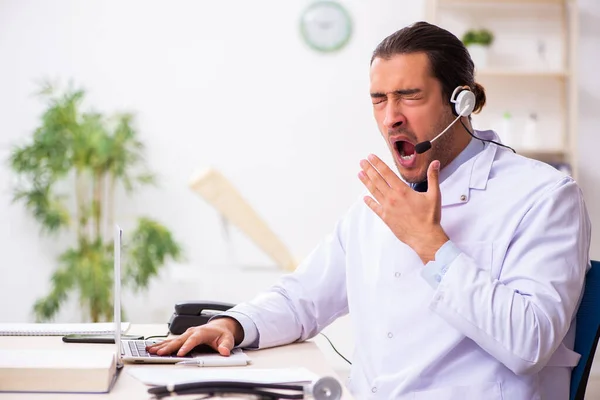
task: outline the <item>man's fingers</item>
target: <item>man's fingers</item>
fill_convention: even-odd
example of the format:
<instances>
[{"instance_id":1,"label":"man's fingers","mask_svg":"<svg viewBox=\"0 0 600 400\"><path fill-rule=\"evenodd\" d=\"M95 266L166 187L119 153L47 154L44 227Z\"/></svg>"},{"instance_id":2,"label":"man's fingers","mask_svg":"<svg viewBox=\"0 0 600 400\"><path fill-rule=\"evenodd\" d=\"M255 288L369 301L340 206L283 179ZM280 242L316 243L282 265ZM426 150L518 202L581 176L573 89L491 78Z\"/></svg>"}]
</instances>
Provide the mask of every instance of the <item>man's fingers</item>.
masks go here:
<instances>
[{"instance_id":1,"label":"man's fingers","mask_svg":"<svg viewBox=\"0 0 600 400\"><path fill-rule=\"evenodd\" d=\"M382 195L386 195L390 189L390 184L382 177L380 173L369 161L365 160L361 160L360 164L362 171L367 177L372 184L373 188L378 190L373 190L369 189L378 201L382 201L382 199L378 193L379 191Z\"/></svg>"},{"instance_id":2,"label":"man's fingers","mask_svg":"<svg viewBox=\"0 0 600 400\"><path fill-rule=\"evenodd\" d=\"M171 345L171 344L174 340L175 339L170 339L155 344L151 346L148 346L147 349L150 353L155 354L159 354L159 351Z\"/></svg>"},{"instance_id":3,"label":"man's fingers","mask_svg":"<svg viewBox=\"0 0 600 400\"><path fill-rule=\"evenodd\" d=\"M229 356L234 346L234 341L233 336L228 335L224 335L226 336L223 336L219 339L217 347L217 351L223 356Z\"/></svg>"},{"instance_id":4,"label":"man's fingers","mask_svg":"<svg viewBox=\"0 0 600 400\"><path fill-rule=\"evenodd\" d=\"M384 196L383 195L367 175L364 171L360 171L358 175L358 176L361 181L373 196L379 201L383 201Z\"/></svg>"},{"instance_id":5,"label":"man's fingers","mask_svg":"<svg viewBox=\"0 0 600 400\"><path fill-rule=\"evenodd\" d=\"M389 187L395 188L399 188L403 186L407 186L387 165L380 158L373 154L370 154L367 158L369 161L387 183Z\"/></svg>"},{"instance_id":6,"label":"man's fingers","mask_svg":"<svg viewBox=\"0 0 600 400\"><path fill-rule=\"evenodd\" d=\"M181 340L181 338L177 338L179 339L174 339L174 340L159 348L156 352L156 354L161 355L167 355L172 353L179 349L184 340Z\"/></svg>"},{"instance_id":7,"label":"man's fingers","mask_svg":"<svg viewBox=\"0 0 600 400\"><path fill-rule=\"evenodd\" d=\"M372 198L366 195L363 199L366 205L381 218L383 219L383 213L382 206L376 201Z\"/></svg>"},{"instance_id":8,"label":"man's fingers","mask_svg":"<svg viewBox=\"0 0 600 400\"><path fill-rule=\"evenodd\" d=\"M200 344L204 344L205 342L203 339L203 335L198 331L193 334L182 344L177 353L178 356L183 356L188 353L192 349Z\"/></svg>"},{"instance_id":9,"label":"man's fingers","mask_svg":"<svg viewBox=\"0 0 600 400\"><path fill-rule=\"evenodd\" d=\"M151 345L149 345L146 347L148 350L152 349L156 349L164 345L165 343L165 341L161 341L163 342L157 342Z\"/></svg>"},{"instance_id":10,"label":"man's fingers","mask_svg":"<svg viewBox=\"0 0 600 400\"><path fill-rule=\"evenodd\" d=\"M161 345L156 352L156 354L161 355L165 355L173 353L181 347L193 333L194 332L190 329L180 336L176 338L167 340L161 343Z\"/></svg>"},{"instance_id":11,"label":"man's fingers","mask_svg":"<svg viewBox=\"0 0 600 400\"><path fill-rule=\"evenodd\" d=\"M433 193L437 196L439 192L439 178L440 162L437 160L433 160L430 164L427 172L428 178L428 193Z\"/></svg>"},{"instance_id":12,"label":"man's fingers","mask_svg":"<svg viewBox=\"0 0 600 400\"><path fill-rule=\"evenodd\" d=\"M167 340L165 341L159 342L149 346L147 346L147 350L153 352L155 352L161 348L165 347L166 346L170 343L171 340Z\"/></svg>"}]
</instances>

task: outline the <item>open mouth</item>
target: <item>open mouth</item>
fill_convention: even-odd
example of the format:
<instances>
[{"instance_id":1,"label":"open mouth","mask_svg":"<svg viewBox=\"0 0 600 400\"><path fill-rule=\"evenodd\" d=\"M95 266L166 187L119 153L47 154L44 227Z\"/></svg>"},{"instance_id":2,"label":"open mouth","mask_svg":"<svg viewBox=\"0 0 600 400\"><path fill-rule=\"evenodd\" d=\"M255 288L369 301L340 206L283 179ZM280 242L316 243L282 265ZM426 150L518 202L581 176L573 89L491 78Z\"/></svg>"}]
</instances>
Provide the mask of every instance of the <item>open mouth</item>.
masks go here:
<instances>
[{"instance_id":1,"label":"open mouth","mask_svg":"<svg viewBox=\"0 0 600 400\"><path fill-rule=\"evenodd\" d=\"M416 155L415 146L411 143L407 141L401 140L394 143L395 147L400 158L404 162L408 163L414 159Z\"/></svg>"}]
</instances>

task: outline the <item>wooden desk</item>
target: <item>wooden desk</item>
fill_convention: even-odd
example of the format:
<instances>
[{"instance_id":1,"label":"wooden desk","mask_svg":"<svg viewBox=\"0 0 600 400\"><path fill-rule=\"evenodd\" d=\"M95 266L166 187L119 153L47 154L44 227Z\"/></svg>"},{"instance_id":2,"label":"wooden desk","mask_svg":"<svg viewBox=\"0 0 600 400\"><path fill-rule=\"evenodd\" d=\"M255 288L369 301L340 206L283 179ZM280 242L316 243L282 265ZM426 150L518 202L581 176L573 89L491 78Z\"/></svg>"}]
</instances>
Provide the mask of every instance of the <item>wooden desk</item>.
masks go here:
<instances>
[{"instance_id":1,"label":"wooden desk","mask_svg":"<svg viewBox=\"0 0 600 400\"><path fill-rule=\"evenodd\" d=\"M332 376L339 380L323 355L315 343L310 341L274 348L247 352L253 362L246 368L305 367L320 376ZM156 368L158 364L126 364L120 372L116 383L110 393L104 394L38 393L0 393L0 400L22 400L26 399L39 400L77 400L108 399L147 400L151 397L147 392L148 387L127 373L127 368L133 366L137 368ZM86 350L93 346L113 353L116 346L109 344L96 344L64 343L61 336L0 336L0 348L25 349L55 349L66 348L73 349L79 347ZM169 332L165 325L132 325L127 333L147 336L164 335ZM349 400L352 398L344 387L344 400ZM343 386L344 382L339 381Z\"/></svg>"}]
</instances>

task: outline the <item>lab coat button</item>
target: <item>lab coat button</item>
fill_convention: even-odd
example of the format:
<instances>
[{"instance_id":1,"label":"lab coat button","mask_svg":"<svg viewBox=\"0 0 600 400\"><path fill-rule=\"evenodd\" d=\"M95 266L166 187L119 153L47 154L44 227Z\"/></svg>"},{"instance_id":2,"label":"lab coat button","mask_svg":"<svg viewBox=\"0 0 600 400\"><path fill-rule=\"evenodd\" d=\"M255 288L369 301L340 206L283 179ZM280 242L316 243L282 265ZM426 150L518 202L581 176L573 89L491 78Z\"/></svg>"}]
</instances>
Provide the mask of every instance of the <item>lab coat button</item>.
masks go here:
<instances>
[{"instance_id":1,"label":"lab coat button","mask_svg":"<svg viewBox=\"0 0 600 400\"><path fill-rule=\"evenodd\" d=\"M464 194L460 196L460 201L464 201L462 202L466 201L467 198L466 195L464 195Z\"/></svg>"},{"instance_id":2,"label":"lab coat button","mask_svg":"<svg viewBox=\"0 0 600 400\"><path fill-rule=\"evenodd\" d=\"M389 332L388 332L387 336L389 337L387 338L392 338L393 337L393 333Z\"/></svg>"},{"instance_id":3,"label":"lab coat button","mask_svg":"<svg viewBox=\"0 0 600 400\"><path fill-rule=\"evenodd\" d=\"M377 391L377 387L372 387L371 391L373 392L371 393L376 393Z\"/></svg>"},{"instance_id":4,"label":"lab coat button","mask_svg":"<svg viewBox=\"0 0 600 400\"><path fill-rule=\"evenodd\" d=\"M396 278L398 278L402 275L401 274L400 272L396 272L395 275Z\"/></svg>"}]
</instances>

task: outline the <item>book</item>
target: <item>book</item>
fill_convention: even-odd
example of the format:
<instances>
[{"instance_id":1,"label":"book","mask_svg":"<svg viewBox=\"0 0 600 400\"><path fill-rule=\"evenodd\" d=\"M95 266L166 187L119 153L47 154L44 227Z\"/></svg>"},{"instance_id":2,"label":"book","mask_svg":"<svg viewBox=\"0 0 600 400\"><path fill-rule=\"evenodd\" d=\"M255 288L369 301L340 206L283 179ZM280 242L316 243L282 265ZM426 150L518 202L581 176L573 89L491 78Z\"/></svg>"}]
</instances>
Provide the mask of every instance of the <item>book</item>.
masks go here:
<instances>
[{"instance_id":1,"label":"book","mask_svg":"<svg viewBox=\"0 0 600 400\"><path fill-rule=\"evenodd\" d=\"M0 391L23 392L55 392L104 393L109 392L116 374L116 356L114 352L108 351L88 350L4 349L0 349Z\"/></svg>"},{"instance_id":2,"label":"book","mask_svg":"<svg viewBox=\"0 0 600 400\"><path fill-rule=\"evenodd\" d=\"M107 323L0 323L0 336L61 336L69 334L109 334L114 333L114 323L111 322ZM121 326L122 332L126 332L129 327L129 322L123 322Z\"/></svg>"}]
</instances>

